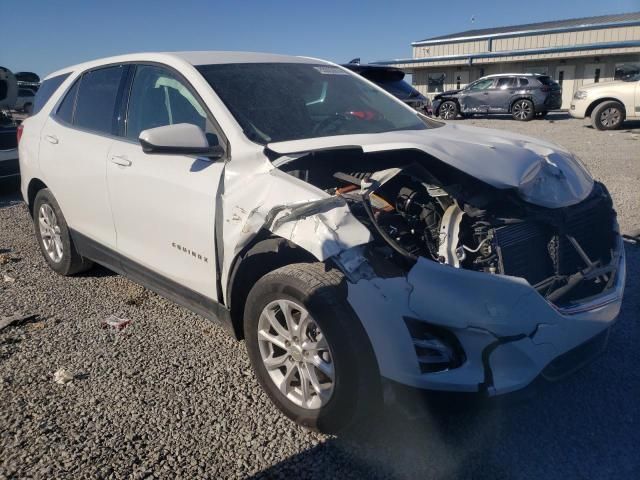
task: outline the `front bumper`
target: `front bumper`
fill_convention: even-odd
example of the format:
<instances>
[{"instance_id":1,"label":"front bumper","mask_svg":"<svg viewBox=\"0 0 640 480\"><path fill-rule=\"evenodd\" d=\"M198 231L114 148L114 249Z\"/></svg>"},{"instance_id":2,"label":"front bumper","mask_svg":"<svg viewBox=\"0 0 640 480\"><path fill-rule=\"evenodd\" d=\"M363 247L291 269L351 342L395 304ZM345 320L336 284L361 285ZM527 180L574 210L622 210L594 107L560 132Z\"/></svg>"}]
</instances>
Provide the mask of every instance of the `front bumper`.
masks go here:
<instances>
[{"instance_id":1,"label":"front bumper","mask_svg":"<svg viewBox=\"0 0 640 480\"><path fill-rule=\"evenodd\" d=\"M578 100L574 98L571 102L569 110L569 114L574 118L578 118L580 119L585 118L587 109L589 104L586 99Z\"/></svg>"},{"instance_id":2,"label":"front bumper","mask_svg":"<svg viewBox=\"0 0 640 480\"><path fill-rule=\"evenodd\" d=\"M615 284L602 294L564 310L551 305L523 279L459 269L422 259L411 269L407 277L381 278L375 276L349 283L348 300L359 316L370 338L383 377L405 385L422 389L456 392L484 392L491 396L521 390L540 376L559 377L581 366L591 358L590 348L582 347L607 330L615 321L620 309L625 283L625 260L622 239L618 239L617 266ZM417 318L431 325L447 329L454 334L464 350L466 360L459 368L422 374L417 361L414 343L404 322L405 317Z\"/></svg>"},{"instance_id":3,"label":"front bumper","mask_svg":"<svg viewBox=\"0 0 640 480\"><path fill-rule=\"evenodd\" d=\"M438 116L439 114L439 108L443 101L442 99L433 99L431 105L433 115Z\"/></svg>"}]
</instances>

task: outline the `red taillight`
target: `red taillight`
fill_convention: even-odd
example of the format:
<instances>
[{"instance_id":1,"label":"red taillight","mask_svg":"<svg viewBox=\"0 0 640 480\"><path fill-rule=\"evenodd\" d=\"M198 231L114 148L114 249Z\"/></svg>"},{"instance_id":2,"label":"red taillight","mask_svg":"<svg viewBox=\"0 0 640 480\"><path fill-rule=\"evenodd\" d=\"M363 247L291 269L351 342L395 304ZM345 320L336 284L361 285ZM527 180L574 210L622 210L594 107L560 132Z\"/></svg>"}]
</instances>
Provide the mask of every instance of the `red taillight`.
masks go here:
<instances>
[{"instance_id":1,"label":"red taillight","mask_svg":"<svg viewBox=\"0 0 640 480\"><path fill-rule=\"evenodd\" d=\"M23 129L24 127L22 124L17 127L17 143L19 144L20 141L23 133Z\"/></svg>"}]
</instances>

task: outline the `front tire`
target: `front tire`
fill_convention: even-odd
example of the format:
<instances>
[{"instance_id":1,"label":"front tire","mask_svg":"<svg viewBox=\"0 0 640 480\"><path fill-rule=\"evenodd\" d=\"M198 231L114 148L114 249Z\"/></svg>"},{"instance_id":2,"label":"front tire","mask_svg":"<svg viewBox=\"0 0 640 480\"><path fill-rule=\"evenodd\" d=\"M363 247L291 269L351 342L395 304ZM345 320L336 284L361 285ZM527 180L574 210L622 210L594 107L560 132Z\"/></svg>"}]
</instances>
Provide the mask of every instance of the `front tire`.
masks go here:
<instances>
[{"instance_id":1,"label":"front tire","mask_svg":"<svg viewBox=\"0 0 640 480\"><path fill-rule=\"evenodd\" d=\"M57 202L49 189L42 189L37 194L34 201L33 218L36 236L43 256L50 267L60 275L69 276L87 270L92 267L93 263L79 255L75 248L65 219Z\"/></svg>"},{"instance_id":2,"label":"front tire","mask_svg":"<svg viewBox=\"0 0 640 480\"><path fill-rule=\"evenodd\" d=\"M337 433L357 424L381 398L377 364L367 336L359 320L346 300L347 290L346 281L340 271L320 263L310 264L295 264L283 267L267 274L254 285L247 298L244 320L244 331L248 353L257 379L275 405L288 417L303 426L326 433Z\"/></svg>"},{"instance_id":3,"label":"front tire","mask_svg":"<svg viewBox=\"0 0 640 480\"><path fill-rule=\"evenodd\" d=\"M444 120L452 120L456 118L459 113L459 109L457 103L453 101L445 101L440 105L439 112L439 116Z\"/></svg>"},{"instance_id":4,"label":"front tire","mask_svg":"<svg viewBox=\"0 0 640 480\"><path fill-rule=\"evenodd\" d=\"M521 99L514 102L511 109L512 113L512 117L516 120L521 121L529 121L534 118L535 114L534 104L529 100L525 99Z\"/></svg>"},{"instance_id":5,"label":"front tire","mask_svg":"<svg viewBox=\"0 0 640 480\"><path fill-rule=\"evenodd\" d=\"M607 101L598 105L591 113L591 121L593 127L599 130L612 130L620 128L620 127L624 121L625 117L624 107L618 101Z\"/></svg>"}]
</instances>

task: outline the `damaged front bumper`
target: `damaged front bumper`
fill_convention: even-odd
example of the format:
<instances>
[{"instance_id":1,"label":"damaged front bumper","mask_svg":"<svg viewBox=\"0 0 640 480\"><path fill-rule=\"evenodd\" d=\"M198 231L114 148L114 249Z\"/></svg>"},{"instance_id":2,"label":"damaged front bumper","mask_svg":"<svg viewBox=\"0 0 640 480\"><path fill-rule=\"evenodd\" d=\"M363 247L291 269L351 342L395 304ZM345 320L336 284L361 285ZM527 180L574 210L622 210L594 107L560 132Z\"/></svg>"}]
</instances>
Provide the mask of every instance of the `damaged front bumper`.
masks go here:
<instances>
[{"instance_id":1,"label":"damaged front bumper","mask_svg":"<svg viewBox=\"0 0 640 480\"><path fill-rule=\"evenodd\" d=\"M415 388L455 392L480 392L492 396L520 390L541 376L549 380L554 380L579 368L603 348L609 327L615 322L620 309L625 283L626 268L622 239L618 238L612 262L616 263L615 279L610 287L600 294L565 308L560 308L547 301L522 278L494 275L456 268L420 258L406 277L382 278L367 271L347 252L337 259L350 278L348 300L360 318L370 338L383 377ZM453 334L463 352L463 360L458 366L433 372L422 370L418 359L416 341L406 323L407 318L420 321L437 329L444 329Z\"/></svg>"}]
</instances>

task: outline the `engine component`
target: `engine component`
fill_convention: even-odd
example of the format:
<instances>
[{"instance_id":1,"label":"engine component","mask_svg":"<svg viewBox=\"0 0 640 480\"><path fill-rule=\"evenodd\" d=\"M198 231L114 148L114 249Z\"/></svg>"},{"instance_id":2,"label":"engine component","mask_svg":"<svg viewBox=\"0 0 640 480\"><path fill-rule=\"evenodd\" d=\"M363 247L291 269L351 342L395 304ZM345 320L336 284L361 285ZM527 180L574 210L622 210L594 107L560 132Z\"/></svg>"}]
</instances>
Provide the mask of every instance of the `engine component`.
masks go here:
<instances>
[{"instance_id":1,"label":"engine component","mask_svg":"<svg viewBox=\"0 0 640 480\"><path fill-rule=\"evenodd\" d=\"M351 201L352 211L378 233L379 247L386 248L390 256L398 256L411 263L421 256L455 267L524 278L551 302L566 302L598 293L610 283L606 272L601 271L611 259L614 237L613 220L615 216L609 194L597 183L591 195L578 205L557 209L537 207L504 197L494 197L480 193L473 196L460 196L456 185L441 186L435 178L412 170L396 168L374 172L336 173L333 177L347 184L330 190ZM594 224L611 227L592 230Z\"/></svg>"}]
</instances>

